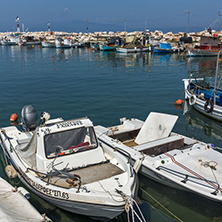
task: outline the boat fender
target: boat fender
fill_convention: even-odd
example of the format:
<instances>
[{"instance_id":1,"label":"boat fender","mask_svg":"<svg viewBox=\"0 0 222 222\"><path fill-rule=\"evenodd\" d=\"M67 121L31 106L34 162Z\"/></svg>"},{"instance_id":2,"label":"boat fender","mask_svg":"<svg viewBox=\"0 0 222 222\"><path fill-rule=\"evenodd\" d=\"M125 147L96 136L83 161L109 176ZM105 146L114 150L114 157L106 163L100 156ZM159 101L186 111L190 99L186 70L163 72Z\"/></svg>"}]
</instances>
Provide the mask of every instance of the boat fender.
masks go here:
<instances>
[{"instance_id":1,"label":"boat fender","mask_svg":"<svg viewBox=\"0 0 222 222\"><path fill-rule=\"evenodd\" d=\"M30 199L30 194L26 189L22 187L18 187L18 189L17 189L19 193L21 193L27 200Z\"/></svg>"},{"instance_id":2,"label":"boat fender","mask_svg":"<svg viewBox=\"0 0 222 222\"><path fill-rule=\"evenodd\" d=\"M191 95L189 99L189 103L191 106L195 104L197 99L196 96L197 95Z\"/></svg>"},{"instance_id":3,"label":"boat fender","mask_svg":"<svg viewBox=\"0 0 222 222\"><path fill-rule=\"evenodd\" d=\"M10 165L7 165L5 168L6 175L10 178L16 178L17 177L17 173L14 167Z\"/></svg>"},{"instance_id":4,"label":"boat fender","mask_svg":"<svg viewBox=\"0 0 222 222\"><path fill-rule=\"evenodd\" d=\"M204 109L207 113L211 113L213 111L214 105L212 101L213 100L208 100L205 102Z\"/></svg>"}]
</instances>

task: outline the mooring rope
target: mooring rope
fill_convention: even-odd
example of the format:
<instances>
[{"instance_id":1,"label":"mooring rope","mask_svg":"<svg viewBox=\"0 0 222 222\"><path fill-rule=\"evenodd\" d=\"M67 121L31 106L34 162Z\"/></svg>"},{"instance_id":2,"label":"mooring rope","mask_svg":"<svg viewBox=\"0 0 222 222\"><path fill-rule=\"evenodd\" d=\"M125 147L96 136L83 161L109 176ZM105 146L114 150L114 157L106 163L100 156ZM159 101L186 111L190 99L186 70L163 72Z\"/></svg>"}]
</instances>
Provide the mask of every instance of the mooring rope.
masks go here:
<instances>
[{"instance_id":1,"label":"mooring rope","mask_svg":"<svg viewBox=\"0 0 222 222\"><path fill-rule=\"evenodd\" d=\"M182 222L184 221L182 220L174 214L163 205L150 194L147 192L142 188L139 188L146 194L159 205L171 215L179 221Z\"/></svg>"},{"instance_id":2,"label":"mooring rope","mask_svg":"<svg viewBox=\"0 0 222 222\"><path fill-rule=\"evenodd\" d=\"M141 222L146 222L146 221L139 206L135 200L131 197L126 195L122 192L121 191L117 191L122 197L125 201L126 205L125 204L125 208L127 215L128 222L130 222L130 218L129 214L131 209L131 213L132 221L135 222L135 215L137 219ZM134 209L134 205L135 205L139 212L139 215Z\"/></svg>"}]
</instances>

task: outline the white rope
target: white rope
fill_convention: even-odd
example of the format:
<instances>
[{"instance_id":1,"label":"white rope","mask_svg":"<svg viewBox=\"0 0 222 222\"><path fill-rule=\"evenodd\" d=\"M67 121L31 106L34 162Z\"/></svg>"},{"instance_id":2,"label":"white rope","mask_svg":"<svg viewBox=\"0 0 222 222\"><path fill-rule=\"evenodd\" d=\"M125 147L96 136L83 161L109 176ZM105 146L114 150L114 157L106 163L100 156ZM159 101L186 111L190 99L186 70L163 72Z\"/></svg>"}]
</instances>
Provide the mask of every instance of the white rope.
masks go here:
<instances>
[{"instance_id":1,"label":"white rope","mask_svg":"<svg viewBox=\"0 0 222 222\"><path fill-rule=\"evenodd\" d=\"M130 220L129 213L131 209L131 213L132 221L135 222L135 217L141 222L146 222L146 221L143 215L141 210L140 210L139 206L135 200L131 197L126 195L121 191L118 191L117 189L117 193L119 193L125 201L126 205L125 203L125 208L127 215L128 222L130 222ZM136 206L139 212L139 215L134 209L134 205Z\"/></svg>"}]
</instances>

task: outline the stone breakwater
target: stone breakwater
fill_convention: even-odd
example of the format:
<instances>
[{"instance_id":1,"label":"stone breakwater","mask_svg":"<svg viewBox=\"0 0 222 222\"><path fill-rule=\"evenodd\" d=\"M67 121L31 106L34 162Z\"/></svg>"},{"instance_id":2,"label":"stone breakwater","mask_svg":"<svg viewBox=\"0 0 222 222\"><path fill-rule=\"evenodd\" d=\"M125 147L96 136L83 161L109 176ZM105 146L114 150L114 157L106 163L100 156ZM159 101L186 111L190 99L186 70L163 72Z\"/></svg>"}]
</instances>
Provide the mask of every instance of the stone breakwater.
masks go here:
<instances>
[{"instance_id":1,"label":"stone breakwater","mask_svg":"<svg viewBox=\"0 0 222 222\"><path fill-rule=\"evenodd\" d=\"M124 32L102 32L86 33L78 32L80 33L71 32L73 33L55 31L53 32L48 32L43 31L39 32L28 32L24 33L8 32L1 32L0 35L0 39L7 38L7 36L14 35L19 35L21 39L30 36L34 37L37 40L42 40L46 38L50 40L50 39L54 39L59 37L64 38L69 38L73 41L71 42L82 43L90 43L103 42L107 40L108 38L117 37L126 37L135 36L139 37L144 35L145 33L144 31ZM183 32L175 33L170 32L164 33L161 31L157 30L153 32L147 31L152 38L153 40L160 41L179 42L180 38L186 36L192 37L193 43L197 43L198 45L200 38L200 36L205 35L212 35L216 34L218 36L222 39L222 30L220 31L211 30L211 33L207 30L202 31L197 33L193 32L188 34Z\"/></svg>"}]
</instances>

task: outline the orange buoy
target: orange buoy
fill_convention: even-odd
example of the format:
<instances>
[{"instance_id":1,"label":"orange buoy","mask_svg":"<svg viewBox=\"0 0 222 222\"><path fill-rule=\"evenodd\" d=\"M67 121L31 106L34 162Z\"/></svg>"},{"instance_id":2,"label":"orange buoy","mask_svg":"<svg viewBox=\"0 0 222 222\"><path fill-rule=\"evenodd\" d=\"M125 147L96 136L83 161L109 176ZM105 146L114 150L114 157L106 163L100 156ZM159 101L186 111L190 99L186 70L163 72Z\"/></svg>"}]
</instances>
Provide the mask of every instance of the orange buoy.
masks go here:
<instances>
[{"instance_id":1,"label":"orange buoy","mask_svg":"<svg viewBox=\"0 0 222 222\"><path fill-rule=\"evenodd\" d=\"M13 113L10 117L10 121L13 122L17 121L18 117L17 113Z\"/></svg>"},{"instance_id":2,"label":"orange buoy","mask_svg":"<svg viewBox=\"0 0 222 222\"><path fill-rule=\"evenodd\" d=\"M175 103L175 105L182 105L184 101L182 99L178 99Z\"/></svg>"}]
</instances>

